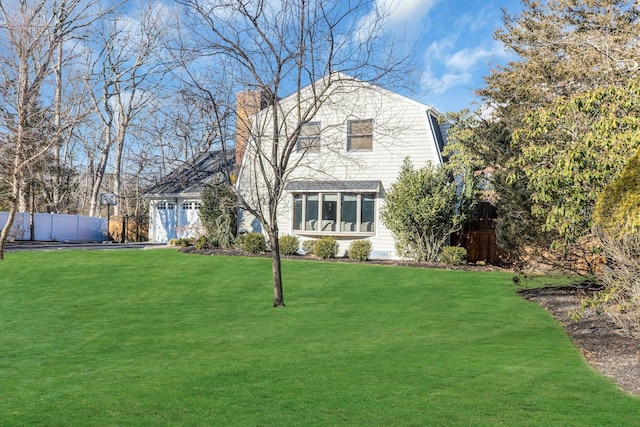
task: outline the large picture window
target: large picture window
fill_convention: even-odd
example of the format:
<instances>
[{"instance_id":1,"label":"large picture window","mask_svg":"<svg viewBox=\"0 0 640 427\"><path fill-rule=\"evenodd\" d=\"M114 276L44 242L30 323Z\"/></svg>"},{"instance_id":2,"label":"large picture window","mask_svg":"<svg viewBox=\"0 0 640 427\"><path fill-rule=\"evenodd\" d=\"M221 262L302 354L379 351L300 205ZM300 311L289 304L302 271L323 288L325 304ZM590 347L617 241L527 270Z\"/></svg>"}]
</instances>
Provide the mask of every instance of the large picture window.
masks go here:
<instances>
[{"instance_id":1,"label":"large picture window","mask_svg":"<svg viewBox=\"0 0 640 427\"><path fill-rule=\"evenodd\" d=\"M297 232L312 232L336 234L373 234L375 230L375 194L341 193L304 193L293 195L293 230Z\"/></svg>"},{"instance_id":2,"label":"large picture window","mask_svg":"<svg viewBox=\"0 0 640 427\"><path fill-rule=\"evenodd\" d=\"M305 152L320 152L320 144L321 122L308 122L310 123L303 124L300 130L297 142L297 150Z\"/></svg>"},{"instance_id":3,"label":"large picture window","mask_svg":"<svg viewBox=\"0 0 640 427\"><path fill-rule=\"evenodd\" d=\"M349 120L347 123L347 151L358 150L373 150L373 119L367 119L365 120Z\"/></svg>"}]
</instances>

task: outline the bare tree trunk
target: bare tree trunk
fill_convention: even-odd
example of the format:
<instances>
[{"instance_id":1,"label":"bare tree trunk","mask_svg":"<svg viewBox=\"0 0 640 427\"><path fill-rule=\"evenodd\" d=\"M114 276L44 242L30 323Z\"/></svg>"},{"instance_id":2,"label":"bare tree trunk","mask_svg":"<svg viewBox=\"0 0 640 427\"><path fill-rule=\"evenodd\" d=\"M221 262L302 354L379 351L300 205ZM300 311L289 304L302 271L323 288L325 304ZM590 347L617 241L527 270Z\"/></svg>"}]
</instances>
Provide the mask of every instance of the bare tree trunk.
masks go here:
<instances>
[{"instance_id":1,"label":"bare tree trunk","mask_svg":"<svg viewBox=\"0 0 640 427\"><path fill-rule=\"evenodd\" d=\"M16 212L16 208L15 204L11 204L7 221L5 226L0 234L0 260L4 260L5 258L6 243L8 239L10 230L13 224L15 217Z\"/></svg>"},{"instance_id":2,"label":"bare tree trunk","mask_svg":"<svg viewBox=\"0 0 640 427\"><path fill-rule=\"evenodd\" d=\"M10 231L13 225L15 219L15 215L17 210L17 199L20 192L20 187L19 185L20 179L18 175L20 171L14 170L14 173L12 189L12 202L10 205L9 214L5 225L0 233L0 260L5 260L5 255L6 243L8 239ZM19 160L17 157L14 163L15 167L19 166Z\"/></svg>"},{"instance_id":3,"label":"bare tree trunk","mask_svg":"<svg viewBox=\"0 0 640 427\"><path fill-rule=\"evenodd\" d=\"M115 145L116 149L115 154L114 169L113 192L118 199L118 203L114 207L114 215L120 215L120 202L122 178L123 158L124 144L125 140L124 129L128 126L126 117L120 115L117 125L116 138Z\"/></svg>"},{"instance_id":4,"label":"bare tree trunk","mask_svg":"<svg viewBox=\"0 0 640 427\"><path fill-rule=\"evenodd\" d=\"M272 267L274 291L274 296L273 307L285 307L283 293L281 267L281 259L279 247L279 240L278 231L277 228L271 231L270 241L272 257Z\"/></svg>"},{"instance_id":5,"label":"bare tree trunk","mask_svg":"<svg viewBox=\"0 0 640 427\"><path fill-rule=\"evenodd\" d=\"M108 146L102 150L100 160L95 172L91 194L89 216L93 217L97 216L99 208L98 201L103 180L106 168L109 152L109 146Z\"/></svg>"}]
</instances>

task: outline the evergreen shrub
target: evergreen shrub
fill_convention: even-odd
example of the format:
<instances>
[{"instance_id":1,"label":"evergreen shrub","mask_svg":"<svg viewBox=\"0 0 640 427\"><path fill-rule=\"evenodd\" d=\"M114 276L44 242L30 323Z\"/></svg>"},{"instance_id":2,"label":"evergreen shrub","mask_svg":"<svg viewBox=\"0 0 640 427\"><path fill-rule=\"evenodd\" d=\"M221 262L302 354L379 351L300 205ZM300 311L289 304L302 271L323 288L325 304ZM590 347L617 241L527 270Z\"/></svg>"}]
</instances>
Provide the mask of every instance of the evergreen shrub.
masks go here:
<instances>
[{"instance_id":1,"label":"evergreen shrub","mask_svg":"<svg viewBox=\"0 0 640 427\"><path fill-rule=\"evenodd\" d=\"M299 246L299 241L298 237L291 235L286 235L279 238L280 253L286 255L297 255L300 244Z\"/></svg>"},{"instance_id":2,"label":"evergreen shrub","mask_svg":"<svg viewBox=\"0 0 640 427\"><path fill-rule=\"evenodd\" d=\"M316 240L314 245L313 254L320 258L324 259L335 258L338 251L338 244L335 238L329 237L323 237L317 240Z\"/></svg>"},{"instance_id":3,"label":"evergreen shrub","mask_svg":"<svg viewBox=\"0 0 640 427\"><path fill-rule=\"evenodd\" d=\"M444 247L440 255L440 262L451 265L463 265L466 263L467 255L467 251L465 248L456 246L448 246Z\"/></svg>"},{"instance_id":4,"label":"evergreen shrub","mask_svg":"<svg viewBox=\"0 0 640 427\"><path fill-rule=\"evenodd\" d=\"M349 247L347 254L350 259L361 261L366 261L369 257L372 249L370 240L354 240Z\"/></svg>"},{"instance_id":5,"label":"evergreen shrub","mask_svg":"<svg viewBox=\"0 0 640 427\"><path fill-rule=\"evenodd\" d=\"M313 254L314 252L315 240L306 240L302 242L302 249L305 253L306 254Z\"/></svg>"},{"instance_id":6,"label":"evergreen shrub","mask_svg":"<svg viewBox=\"0 0 640 427\"><path fill-rule=\"evenodd\" d=\"M264 235L261 233L248 233L243 236L240 244L240 248L250 253L255 254L262 252L266 250L266 241Z\"/></svg>"}]
</instances>

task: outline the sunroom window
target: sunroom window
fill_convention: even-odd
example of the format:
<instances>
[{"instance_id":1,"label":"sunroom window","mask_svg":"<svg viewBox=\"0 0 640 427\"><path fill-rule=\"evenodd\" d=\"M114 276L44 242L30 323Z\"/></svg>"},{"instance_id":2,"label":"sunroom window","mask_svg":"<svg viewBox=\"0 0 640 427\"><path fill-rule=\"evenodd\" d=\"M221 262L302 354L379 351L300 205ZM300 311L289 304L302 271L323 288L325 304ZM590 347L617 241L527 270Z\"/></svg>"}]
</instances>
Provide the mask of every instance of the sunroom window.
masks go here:
<instances>
[{"instance_id":1,"label":"sunroom window","mask_svg":"<svg viewBox=\"0 0 640 427\"><path fill-rule=\"evenodd\" d=\"M312 232L336 234L355 234L366 233L371 234L375 232L375 194L343 193L300 193L293 196L293 231L298 232Z\"/></svg>"}]
</instances>

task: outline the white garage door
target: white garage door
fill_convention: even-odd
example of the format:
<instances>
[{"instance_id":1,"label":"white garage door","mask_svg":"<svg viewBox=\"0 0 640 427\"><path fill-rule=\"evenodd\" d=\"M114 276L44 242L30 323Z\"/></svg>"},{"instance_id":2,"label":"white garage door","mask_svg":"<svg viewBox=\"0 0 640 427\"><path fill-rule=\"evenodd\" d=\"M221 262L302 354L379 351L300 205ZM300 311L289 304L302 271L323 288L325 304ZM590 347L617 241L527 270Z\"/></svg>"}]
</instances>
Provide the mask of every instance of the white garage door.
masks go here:
<instances>
[{"instance_id":1,"label":"white garage door","mask_svg":"<svg viewBox=\"0 0 640 427\"><path fill-rule=\"evenodd\" d=\"M160 202L155 206L154 213L154 242L167 242L171 239L176 238L176 217L175 213L176 207L174 202Z\"/></svg>"}]
</instances>

